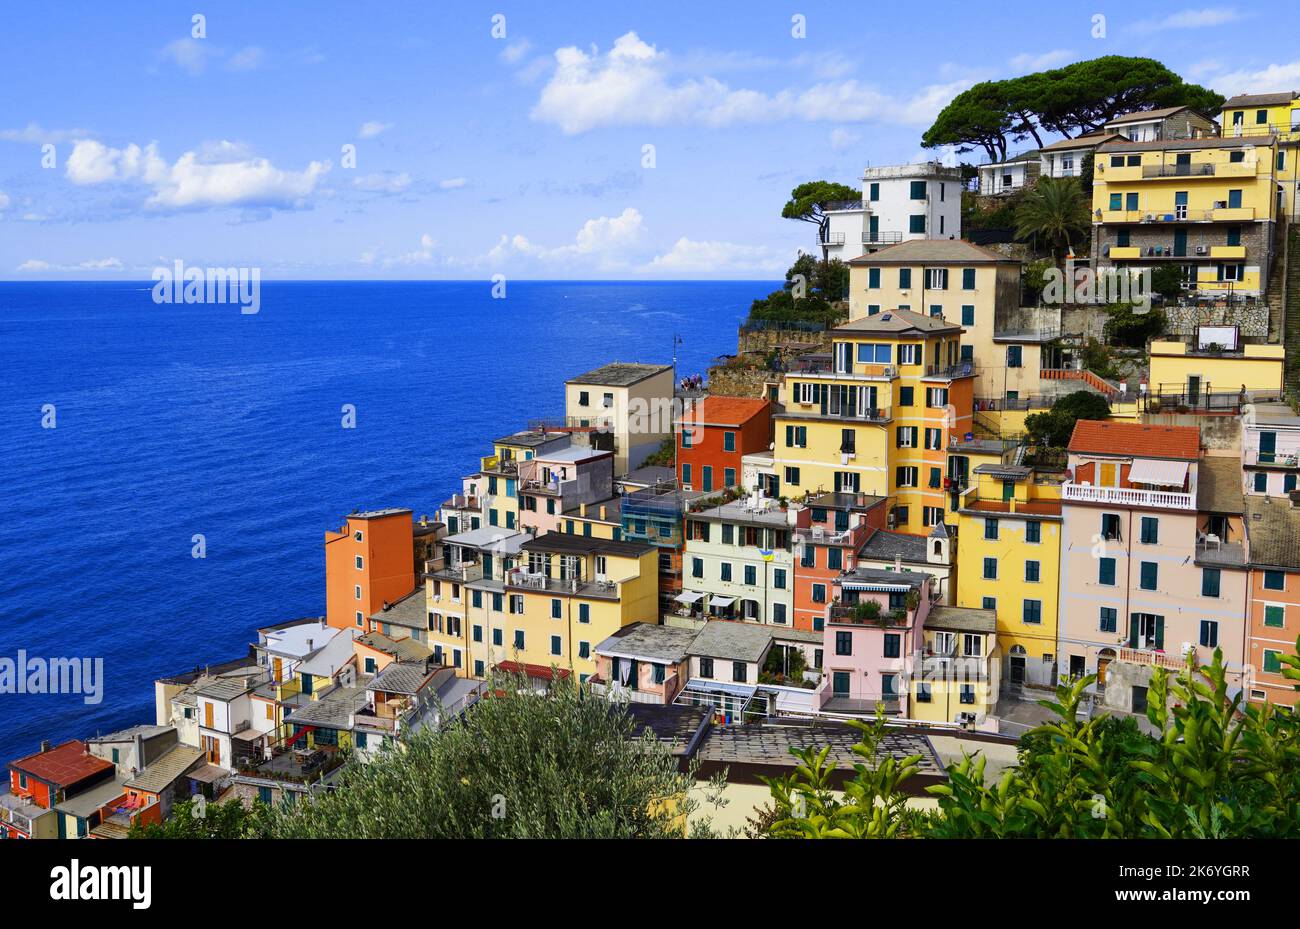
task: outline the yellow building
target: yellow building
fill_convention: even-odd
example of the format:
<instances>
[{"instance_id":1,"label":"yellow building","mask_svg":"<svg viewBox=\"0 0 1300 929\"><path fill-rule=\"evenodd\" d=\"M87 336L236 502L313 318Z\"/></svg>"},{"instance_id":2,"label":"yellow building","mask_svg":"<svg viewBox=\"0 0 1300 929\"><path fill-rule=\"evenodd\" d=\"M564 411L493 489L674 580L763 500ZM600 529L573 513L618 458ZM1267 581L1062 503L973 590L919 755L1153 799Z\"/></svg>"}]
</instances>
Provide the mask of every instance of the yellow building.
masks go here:
<instances>
[{"instance_id":1,"label":"yellow building","mask_svg":"<svg viewBox=\"0 0 1300 929\"><path fill-rule=\"evenodd\" d=\"M1097 148L1094 168L1092 254L1098 269L1147 269L1172 262L1182 269L1186 288L1197 293L1260 295L1265 291L1273 261L1273 235L1283 194L1278 181L1278 144L1273 135L1148 141L1111 141Z\"/></svg>"},{"instance_id":2,"label":"yellow building","mask_svg":"<svg viewBox=\"0 0 1300 929\"><path fill-rule=\"evenodd\" d=\"M567 533L583 535L608 540L619 540L622 536L621 497L614 497L609 499L590 503L582 503L576 509L565 512L560 522L561 530Z\"/></svg>"},{"instance_id":3,"label":"yellow building","mask_svg":"<svg viewBox=\"0 0 1300 929\"><path fill-rule=\"evenodd\" d=\"M906 310L889 310L856 319L832 330L833 348L830 364L806 364L784 377L775 422L773 461L779 496L792 497L805 493L848 492L889 497L889 526L922 536L944 519L947 502L943 484L948 468L947 451L952 439L972 431L974 364L960 360L962 328L938 315L926 316Z\"/></svg>"},{"instance_id":4,"label":"yellow building","mask_svg":"<svg viewBox=\"0 0 1300 929\"><path fill-rule=\"evenodd\" d=\"M596 671L594 647L621 627L634 622L658 623L658 553L652 545L552 531L522 543L519 567L507 573L504 580L505 614L495 620L484 635L489 664L548 676L552 665L584 681Z\"/></svg>"},{"instance_id":5,"label":"yellow building","mask_svg":"<svg viewBox=\"0 0 1300 929\"><path fill-rule=\"evenodd\" d=\"M1285 359L1285 347L1281 345L1247 344L1233 350L1223 347L1216 350L1199 350L1180 341L1153 341L1150 347L1150 394L1164 403L1183 404L1192 407L1223 405L1224 410L1238 402L1243 389L1254 399L1275 399L1281 397Z\"/></svg>"},{"instance_id":6,"label":"yellow building","mask_svg":"<svg viewBox=\"0 0 1300 929\"><path fill-rule=\"evenodd\" d=\"M600 427L606 439L612 434L615 456L613 474L617 477L639 468L648 456L659 450L664 440L673 435L675 385L672 365L613 362L565 381L565 407L567 424L574 427Z\"/></svg>"},{"instance_id":7,"label":"yellow building","mask_svg":"<svg viewBox=\"0 0 1300 929\"><path fill-rule=\"evenodd\" d=\"M957 606L995 610L998 646L1006 662L1009 682L1050 685L1053 681L1052 667L1056 652L1061 534L1060 478L1022 466L984 464L975 468L972 486L962 494L958 520Z\"/></svg>"},{"instance_id":8,"label":"yellow building","mask_svg":"<svg viewBox=\"0 0 1300 929\"><path fill-rule=\"evenodd\" d=\"M959 359L979 363L977 396L1000 398L1007 383L1007 346L994 346L994 336L1004 320L1014 314L1021 302L1020 262L960 239L918 239L890 246L850 261L850 320L856 320L894 309L903 309L927 316L937 316L962 329ZM1014 365L1017 353L1012 351L1009 358Z\"/></svg>"},{"instance_id":9,"label":"yellow building","mask_svg":"<svg viewBox=\"0 0 1300 929\"><path fill-rule=\"evenodd\" d=\"M1282 210L1293 222L1300 214L1300 143L1300 94L1292 90L1278 93L1238 95L1226 100L1221 113L1222 133L1225 137L1247 139L1274 134L1277 138L1278 149L1275 157L1277 181L1282 190Z\"/></svg>"},{"instance_id":10,"label":"yellow building","mask_svg":"<svg viewBox=\"0 0 1300 929\"><path fill-rule=\"evenodd\" d=\"M915 719L936 722L983 722L998 701L1001 678L1001 658L997 647L996 620L993 610L955 606L932 606L924 620L921 652L913 658L910 686L911 696L909 715Z\"/></svg>"},{"instance_id":11,"label":"yellow building","mask_svg":"<svg viewBox=\"0 0 1300 929\"><path fill-rule=\"evenodd\" d=\"M494 453L480 459L481 487L486 492L481 505L488 526L506 530L519 529L519 462L530 460L537 455L567 447L570 443L570 435L564 432L539 430L531 430L517 433L494 441Z\"/></svg>"}]
</instances>

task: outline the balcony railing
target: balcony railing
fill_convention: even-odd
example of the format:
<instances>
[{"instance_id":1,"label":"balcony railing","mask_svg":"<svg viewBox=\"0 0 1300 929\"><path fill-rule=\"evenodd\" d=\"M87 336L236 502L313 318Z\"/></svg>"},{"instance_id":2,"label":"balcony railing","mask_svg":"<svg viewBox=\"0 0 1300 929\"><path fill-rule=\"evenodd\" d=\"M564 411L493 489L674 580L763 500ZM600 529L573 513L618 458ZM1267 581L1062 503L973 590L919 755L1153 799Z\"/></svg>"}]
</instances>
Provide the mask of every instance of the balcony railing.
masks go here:
<instances>
[{"instance_id":1,"label":"balcony railing","mask_svg":"<svg viewBox=\"0 0 1300 929\"><path fill-rule=\"evenodd\" d=\"M1216 163L1197 163L1193 164L1176 164L1142 165L1142 178L1149 178L1212 176L1216 174Z\"/></svg>"},{"instance_id":2,"label":"balcony railing","mask_svg":"<svg viewBox=\"0 0 1300 929\"><path fill-rule=\"evenodd\" d=\"M1185 666L1186 656L1174 655L1162 651L1146 649L1120 648L1119 653L1119 660L1130 663L1142 664L1174 670L1180 670ZM1195 655L1195 647L1191 647L1191 653Z\"/></svg>"},{"instance_id":3,"label":"balcony railing","mask_svg":"<svg viewBox=\"0 0 1300 929\"><path fill-rule=\"evenodd\" d=\"M820 527L800 527L793 530L796 537L808 542L816 544L835 545L849 544L855 536L852 529L835 532L828 531Z\"/></svg>"},{"instance_id":4,"label":"balcony railing","mask_svg":"<svg viewBox=\"0 0 1300 929\"><path fill-rule=\"evenodd\" d=\"M846 234L841 232L839 233L828 233L824 235L818 234L816 241L817 246L828 246L845 245Z\"/></svg>"},{"instance_id":5,"label":"balcony railing","mask_svg":"<svg viewBox=\"0 0 1300 929\"><path fill-rule=\"evenodd\" d=\"M532 573L518 568L506 573L506 585L510 587L547 592L580 594L613 598L618 598L618 584L613 581L602 579L591 581L585 580L580 577L561 579L551 578L539 573Z\"/></svg>"},{"instance_id":6,"label":"balcony railing","mask_svg":"<svg viewBox=\"0 0 1300 929\"><path fill-rule=\"evenodd\" d=\"M899 243L903 241L903 233L897 231L875 232L865 231L862 236L862 240L863 244L878 244L883 245Z\"/></svg>"},{"instance_id":7,"label":"balcony railing","mask_svg":"<svg viewBox=\"0 0 1300 929\"><path fill-rule=\"evenodd\" d=\"M1201 222L1230 222L1253 221L1255 217L1255 207L1230 207L1225 204L1212 209L1160 208L1151 208L1131 210L1100 210L1100 220L1104 223L1140 223L1144 224Z\"/></svg>"},{"instance_id":8,"label":"balcony railing","mask_svg":"<svg viewBox=\"0 0 1300 929\"><path fill-rule=\"evenodd\" d=\"M1062 499L1068 502L1094 503L1150 508L1196 510L1195 495L1190 493L1100 486L1067 482L1062 487Z\"/></svg>"},{"instance_id":9,"label":"balcony railing","mask_svg":"<svg viewBox=\"0 0 1300 929\"><path fill-rule=\"evenodd\" d=\"M950 379L971 376L975 375L975 364L969 361L948 365L926 365L924 377L929 378L946 378Z\"/></svg>"}]
</instances>

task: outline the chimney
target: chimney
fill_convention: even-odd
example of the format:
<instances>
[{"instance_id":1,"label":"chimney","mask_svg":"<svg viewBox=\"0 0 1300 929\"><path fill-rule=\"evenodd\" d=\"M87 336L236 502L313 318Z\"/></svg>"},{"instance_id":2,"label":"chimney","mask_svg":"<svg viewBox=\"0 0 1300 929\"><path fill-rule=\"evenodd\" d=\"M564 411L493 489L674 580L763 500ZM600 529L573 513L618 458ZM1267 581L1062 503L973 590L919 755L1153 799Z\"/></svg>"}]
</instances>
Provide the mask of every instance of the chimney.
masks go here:
<instances>
[{"instance_id":1,"label":"chimney","mask_svg":"<svg viewBox=\"0 0 1300 929\"><path fill-rule=\"evenodd\" d=\"M901 573L902 569L902 565L901 554L895 554L895 571Z\"/></svg>"},{"instance_id":2,"label":"chimney","mask_svg":"<svg viewBox=\"0 0 1300 929\"><path fill-rule=\"evenodd\" d=\"M145 763L143 748L143 735L138 731L134 735L135 749L135 756L136 766L143 768L146 766ZM133 777L136 770L133 769Z\"/></svg>"},{"instance_id":3,"label":"chimney","mask_svg":"<svg viewBox=\"0 0 1300 929\"><path fill-rule=\"evenodd\" d=\"M306 643L308 652L312 651L314 647L314 641L312 638L308 638Z\"/></svg>"},{"instance_id":4,"label":"chimney","mask_svg":"<svg viewBox=\"0 0 1300 929\"><path fill-rule=\"evenodd\" d=\"M51 742L48 740L43 740L40 744L40 753L43 754L49 752L51 749Z\"/></svg>"}]
</instances>

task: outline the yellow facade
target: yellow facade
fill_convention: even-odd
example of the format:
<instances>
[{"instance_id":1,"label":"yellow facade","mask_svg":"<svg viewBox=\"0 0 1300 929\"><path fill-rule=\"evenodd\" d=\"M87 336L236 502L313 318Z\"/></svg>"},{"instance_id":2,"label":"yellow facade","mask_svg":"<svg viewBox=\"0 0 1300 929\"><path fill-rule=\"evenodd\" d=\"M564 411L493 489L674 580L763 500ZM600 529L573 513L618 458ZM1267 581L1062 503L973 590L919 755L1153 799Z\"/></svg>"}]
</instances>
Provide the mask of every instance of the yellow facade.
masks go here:
<instances>
[{"instance_id":1,"label":"yellow facade","mask_svg":"<svg viewBox=\"0 0 1300 929\"><path fill-rule=\"evenodd\" d=\"M782 381L775 421L774 468L782 496L845 490L887 497L895 529L925 535L942 518L948 500L942 485L947 473L947 452L952 438L972 431L972 369L959 361L961 328L937 318L895 310L856 320L834 330L834 362L825 369L789 372Z\"/></svg>"},{"instance_id":2,"label":"yellow facade","mask_svg":"<svg viewBox=\"0 0 1300 929\"><path fill-rule=\"evenodd\" d=\"M995 634L933 627L928 624L923 632L924 651L914 664L910 685L909 718L931 722L955 722L964 714L973 714L980 718L991 712L998 699L1000 665Z\"/></svg>"},{"instance_id":3,"label":"yellow facade","mask_svg":"<svg viewBox=\"0 0 1300 929\"><path fill-rule=\"evenodd\" d=\"M1283 211L1293 222L1300 214L1300 110L1300 95L1291 90L1280 94L1246 95L1230 99L1223 107L1221 118L1224 137L1245 139L1270 134L1277 136L1278 148L1275 158L1276 179L1283 190Z\"/></svg>"},{"instance_id":4,"label":"yellow facade","mask_svg":"<svg viewBox=\"0 0 1300 929\"><path fill-rule=\"evenodd\" d=\"M972 485L962 496L958 519L957 606L995 609L997 616L997 639L1003 659L1019 654L1035 664L1056 653L1061 533L1060 479L1027 469L984 464L972 474ZM986 559L993 559L994 577L987 577Z\"/></svg>"},{"instance_id":5,"label":"yellow facade","mask_svg":"<svg viewBox=\"0 0 1300 929\"><path fill-rule=\"evenodd\" d=\"M1213 353L1191 349L1183 342L1156 341L1151 344L1150 383L1152 392L1158 394L1182 393L1211 391L1215 394L1245 390L1252 393L1278 397L1282 388L1286 349L1282 345L1246 344L1237 352Z\"/></svg>"},{"instance_id":6,"label":"yellow facade","mask_svg":"<svg viewBox=\"0 0 1300 929\"><path fill-rule=\"evenodd\" d=\"M1188 288L1206 292L1263 293L1271 254L1272 225L1279 216L1278 147L1272 135L1233 139L1210 138L1150 143L1109 142L1096 152L1093 192L1094 252L1102 266L1115 265L1136 269L1173 261L1188 268ZM1286 171L1294 171L1293 159L1284 159Z\"/></svg>"}]
</instances>

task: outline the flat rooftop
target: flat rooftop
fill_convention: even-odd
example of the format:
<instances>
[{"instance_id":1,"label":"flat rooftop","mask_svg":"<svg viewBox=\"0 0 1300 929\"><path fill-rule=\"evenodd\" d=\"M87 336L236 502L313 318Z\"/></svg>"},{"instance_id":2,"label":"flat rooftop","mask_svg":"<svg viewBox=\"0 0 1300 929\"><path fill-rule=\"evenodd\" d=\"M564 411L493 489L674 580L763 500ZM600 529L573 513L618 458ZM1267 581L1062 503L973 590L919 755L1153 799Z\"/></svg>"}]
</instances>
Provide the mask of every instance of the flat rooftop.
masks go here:
<instances>
[{"instance_id":1,"label":"flat rooftop","mask_svg":"<svg viewBox=\"0 0 1300 929\"><path fill-rule=\"evenodd\" d=\"M618 362L612 362L581 375L567 380L566 384L624 387L628 387L666 371L671 372L671 365Z\"/></svg>"}]
</instances>

